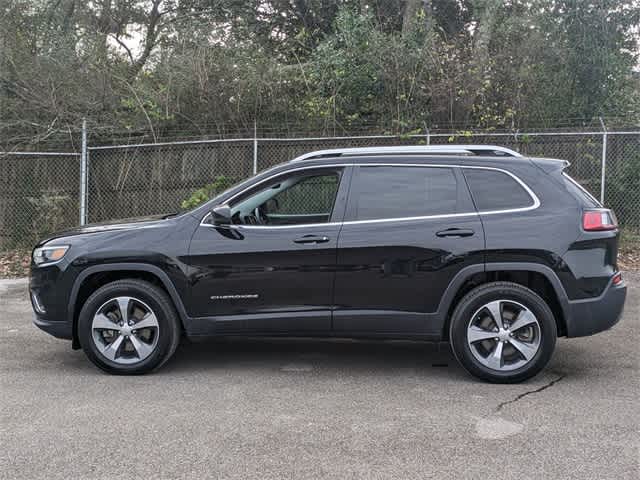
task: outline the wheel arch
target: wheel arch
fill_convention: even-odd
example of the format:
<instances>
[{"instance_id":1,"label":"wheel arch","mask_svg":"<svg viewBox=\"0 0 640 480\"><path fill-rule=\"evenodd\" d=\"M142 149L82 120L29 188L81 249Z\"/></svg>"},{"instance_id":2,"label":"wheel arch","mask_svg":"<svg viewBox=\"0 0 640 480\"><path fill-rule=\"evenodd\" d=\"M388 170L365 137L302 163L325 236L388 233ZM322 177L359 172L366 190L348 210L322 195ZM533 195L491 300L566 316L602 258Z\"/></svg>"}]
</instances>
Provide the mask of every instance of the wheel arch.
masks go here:
<instances>
[{"instance_id":1,"label":"wheel arch","mask_svg":"<svg viewBox=\"0 0 640 480\"><path fill-rule=\"evenodd\" d=\"M98 265L90 267L82 271L76 279L72 288L68 304L68 318L73 319L72 332L72 345L73 349L79 349L80 345L77 330L78 317L83 304L95 289L113 281L129 278L144 280L156 285L163 289L169 296L178 314L182 328L184 329L188 317L183 303L173 283L165 272L155 265L132 263L117 263L119 264Z\"/></svg>"},{"instance_id":2,"label":"wheel arch","mask_svg":"<svg viewBox=\"0 0 640 480\"><path fill-rule=\"evenodd\" d=\"M459 300L472 289L483 284L495 281L510 281L524 286L531 289L545 300L553 312L558 329L558 336L564 336L567 332L567 318L569 314L569 301L565 290L556 273L548 266L536 263L522 262L507 263L489 263L485 265L474 265L461 270L450 283L441 300L438 310L438 315L442 320L442 339L448 338L448 332L452 313Z\"/></svg>"}]
</instances>

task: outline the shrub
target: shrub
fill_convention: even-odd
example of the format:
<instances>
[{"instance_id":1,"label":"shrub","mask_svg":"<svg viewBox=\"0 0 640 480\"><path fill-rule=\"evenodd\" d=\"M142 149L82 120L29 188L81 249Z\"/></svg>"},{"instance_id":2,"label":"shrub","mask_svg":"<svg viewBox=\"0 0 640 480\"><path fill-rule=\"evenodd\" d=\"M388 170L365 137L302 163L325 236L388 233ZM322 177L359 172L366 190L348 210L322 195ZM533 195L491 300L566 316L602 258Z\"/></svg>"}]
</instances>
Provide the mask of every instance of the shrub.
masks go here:
<instances>
[{"instance_id":1,"label":"shrub","mask_svg":"<svg viewBox=\"0 0 640 480\"><path fill-rule=\"evenodd\" d=\"M230 179L224 176L217 176L214 181L194 191L190 196L190 197L181 202L181 207L184 209L189 209L194 208L210 199L230 187L232 183Z\"/></svg>"}]
</instances>

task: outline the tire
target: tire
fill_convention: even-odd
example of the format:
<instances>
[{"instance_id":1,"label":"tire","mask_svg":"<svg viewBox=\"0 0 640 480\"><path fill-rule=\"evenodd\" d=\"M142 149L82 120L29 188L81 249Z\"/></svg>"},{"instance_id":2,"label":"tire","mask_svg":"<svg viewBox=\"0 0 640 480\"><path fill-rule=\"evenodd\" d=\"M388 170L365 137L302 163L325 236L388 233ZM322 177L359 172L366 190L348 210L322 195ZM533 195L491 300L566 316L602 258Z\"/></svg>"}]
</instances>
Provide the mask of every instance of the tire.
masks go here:
<instances>
[{"instance_id":1,"label":"tire","mask_svg":"<svg viewBox=\"0 0 640 480\"><path fill-rule=\"evenodd\" d=\"M476 287L461 299L453 312L450 325L450 342L455 356L464 369L477 378L494 383L518 383L533 377L545 367L554 352L557 335L557 327L554 315L544 300L533 291L521 285L509 282L494 282ZM498 316L503 324L499 331L493 319Z\"/></svg>"},{"instance_id":2,"label":"tire","mask_svg":"<svg viewBox=\"0 0 640 480\"><path fill-rule=\"evenodd\" d=\"M162 366L174 353L180 341L181 329L178 316L172 303L166 292L151 283L134 279L127 279L113 282L101 287L90 296L82 307L78 320L78 337L83 350L88 358L97 366L110 374L125 375L135 375L148 373Z\"/></svg>"}]
</instances>

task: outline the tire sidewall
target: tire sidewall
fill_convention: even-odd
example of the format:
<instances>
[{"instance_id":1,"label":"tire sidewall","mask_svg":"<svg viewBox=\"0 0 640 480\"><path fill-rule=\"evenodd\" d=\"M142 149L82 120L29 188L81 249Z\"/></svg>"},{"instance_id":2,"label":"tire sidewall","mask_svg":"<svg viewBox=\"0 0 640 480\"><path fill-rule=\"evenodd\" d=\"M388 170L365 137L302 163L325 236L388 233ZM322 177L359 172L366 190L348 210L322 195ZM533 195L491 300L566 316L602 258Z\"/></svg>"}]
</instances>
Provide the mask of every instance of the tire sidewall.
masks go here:
<instances>
[{"instance_id":1,"label":"tire sidewall","mask_svg":"<svg viewBox=\"0 0 640 480\"><path fill-rule=\"evenodd\" d=\"M542 298L530 290L524 287L516 288L502 285L491 288L487 285L471 292L463 298L454 312L452 319L450 333L450 339L454 353L464 368L477 377L490 381L500 383L513 383L525 380L537 374L547 364L551 357L555 347L557 327L552 312ZM467 341L467 329L473 315L484 305L495 300L503 300L517 302L531 310L539 322L541 333L541 339L540 348L532 360L525 365L517 369L504 372L496 371L484 366L475 358Z\"/></svg>"},{"instance_id":2,"label":"tire sidewall","mask_svg":"<svg viewBox=\"0 0 640 480\"><path fill-rule=\"evenodd\" d=\"M105 286L97 290L85 303L79 315L78 322L78 338L85 353L93 363L107 372L117 374L136 374L145 373L160 365L170 348L175 334L175 322L172 317L172 313L161 294L151 284L145 285L140 285L136 282L117 282ZM142 361L130 364L122 364L109 360L100 353L92 336L92 320L98 309L108 301L119 296L128 296L139 300L146 304L153 312L157 318L159 327L158 340L153 352Z\"/></svg>"}]
</instances>

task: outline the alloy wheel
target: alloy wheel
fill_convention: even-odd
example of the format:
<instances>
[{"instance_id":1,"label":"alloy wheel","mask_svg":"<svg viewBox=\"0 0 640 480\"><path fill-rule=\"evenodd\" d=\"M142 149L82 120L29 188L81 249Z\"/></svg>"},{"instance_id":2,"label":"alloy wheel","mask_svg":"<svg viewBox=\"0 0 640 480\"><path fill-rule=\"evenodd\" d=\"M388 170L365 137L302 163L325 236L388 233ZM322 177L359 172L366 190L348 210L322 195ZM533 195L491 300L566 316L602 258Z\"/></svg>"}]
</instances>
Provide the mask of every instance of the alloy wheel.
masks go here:
<instances>
[{"instance_id":1,"label":"alloy wheel","mask_svg":"<svg viewBox=\"0 0 640 480\"><path fill-rule=\"evenodd\" d=\"M522 367L531 361L540 350L541 340L541 329L538 320L531 310L519 303L509 300L496 300L483 305L472 317L467 328L467 343L473 355L481 364L490 369L498 371L511 371Z\"/></svg>"},{"instance_id":2,"label":"alloy wheel","mask_svg":"<svg viewBox=\"0 0 640 480\"><path fill-rule=\"evenodd\" d=\"M159 325L158 320L155 314L149 306L140 300L130 296L123 296L111 299L106 302L98 309L93 318L91 329L93 341L98 350L106 359L119 364L130 364L142 361L151 355L158 343Z\"/></svg>"}]
</instances>

